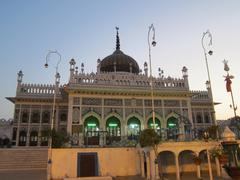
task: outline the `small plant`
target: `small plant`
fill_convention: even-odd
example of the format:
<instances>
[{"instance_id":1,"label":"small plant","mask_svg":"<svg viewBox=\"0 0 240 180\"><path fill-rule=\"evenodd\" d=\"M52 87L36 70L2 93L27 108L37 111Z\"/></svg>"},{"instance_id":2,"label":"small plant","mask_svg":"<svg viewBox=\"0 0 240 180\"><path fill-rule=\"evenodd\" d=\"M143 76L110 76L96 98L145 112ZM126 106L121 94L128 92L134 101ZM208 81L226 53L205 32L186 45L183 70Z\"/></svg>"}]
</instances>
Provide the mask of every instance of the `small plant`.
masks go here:
<instances>
[{"instance_id":1,"label":"small plant","mask_svg":"<svg viewBox=\"0 0 240 180\"><path fill-rule=\"evenodd\" d=\"M193 160L196 165L200 165L201 163L201 158L199 157L200 156L195 153L193 153Z\"/></svg>"},{"instance_id":2,"label":"small plant","mask_svg":"<svg viewBox=\"0 0 240 180\"><path fill-rule=\"evenodd\" d=\"M218 146L217 146L209 150L209 152L212 158L216 158L214 157L218 158L225 154L225 152L222 146L220 145Z\"/></svg>"}]
</instances>

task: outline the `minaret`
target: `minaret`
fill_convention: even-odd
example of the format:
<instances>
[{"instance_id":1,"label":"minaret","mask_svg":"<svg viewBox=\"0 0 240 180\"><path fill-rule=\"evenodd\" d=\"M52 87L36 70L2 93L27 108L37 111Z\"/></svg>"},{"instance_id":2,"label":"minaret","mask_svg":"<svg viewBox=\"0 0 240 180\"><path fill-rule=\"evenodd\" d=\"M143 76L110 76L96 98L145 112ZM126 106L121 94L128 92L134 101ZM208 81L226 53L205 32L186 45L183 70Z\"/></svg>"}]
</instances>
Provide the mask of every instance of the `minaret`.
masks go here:
<instances>
[{"instance_id":1,"label":"minaret","mask_svg":"<svg viewBox=\"0 0 240 180\"><path fill-rule=\"evenodd\" d=\"M71 59L69 63L70 65L70 80L68 81L73 82L73 81L74 77L73 79L74 74L75 66L76 63L74 59Z\"/></svg>"},{"instance_id":2,"label":"minaret","mask_svg":"<svg viewBox=\"0 0 240 180\"><path fill-rule=\"evenodd\" d=\"M20 87L22 82L23 76L24 75L22 71L21 70L16 74L18 75L17 78L17 92L16 93L20 92L21 88Z\"/></svg>"},{"instance_id":3,"label":"minaret","mask_svg":"<svg viewBox=\"0 0 240 180\"><path fill-rule=\"evenodd\" d=\"M185 87L189 89L188 76L188 68L187 70L186 66L183 66L182 70L183 78L185 82Z\"/></svg>"}]
</instances>

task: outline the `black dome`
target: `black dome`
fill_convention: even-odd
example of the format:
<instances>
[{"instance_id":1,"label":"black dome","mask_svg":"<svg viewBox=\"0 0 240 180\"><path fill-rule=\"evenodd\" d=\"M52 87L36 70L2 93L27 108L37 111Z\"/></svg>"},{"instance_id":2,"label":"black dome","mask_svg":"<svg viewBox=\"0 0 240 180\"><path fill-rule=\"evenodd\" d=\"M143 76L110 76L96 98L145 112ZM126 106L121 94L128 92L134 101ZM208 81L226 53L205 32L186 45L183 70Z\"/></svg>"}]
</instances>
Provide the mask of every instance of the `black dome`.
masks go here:
<instances>
[{"instance_id":1,"label":"black dome","mask_svg":"<svg viewBox=\"0 0 240 180\"><path fill-rule=\"evenodd\" d=\"M104 58L101 62L100 65L100 71L103 72L114 72L116 67L116 72L126 72L139 73L139 67L136 61L131 57L125 54L119 49L116 49L113 54Z\"/></svg>"}]
</instances>

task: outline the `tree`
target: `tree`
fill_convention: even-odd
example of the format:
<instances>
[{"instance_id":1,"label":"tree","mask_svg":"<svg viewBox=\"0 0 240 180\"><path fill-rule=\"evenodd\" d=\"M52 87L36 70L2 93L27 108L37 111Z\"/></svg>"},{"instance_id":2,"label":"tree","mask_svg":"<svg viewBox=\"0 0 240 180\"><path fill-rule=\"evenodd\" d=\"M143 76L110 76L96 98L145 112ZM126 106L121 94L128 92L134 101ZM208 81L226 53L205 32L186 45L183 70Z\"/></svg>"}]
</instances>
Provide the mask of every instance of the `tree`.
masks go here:
<instances>
[{"instance_id":1,"label":"tree","mask_svg":"<svg viewBox=\"0 0 240 180\"><path fill-rule=\"evenodd\" d=\"M50 138L51 136L52 140L52 148L59 148L63 147L63 145L69 141L69 135L68 137L67 133L61 131L57 131L54 129L51 131L50 129L47 133L46 131L48 137ZM45 134L44 134L45 136L47 135Z\"/></svg>"},{"instance_id":2,"label":"tree","mask_svg":"<svg viewBox=\"0 0 240 180\"><path fill-rule=\"evenodd\" d=\"M160 177L162 179L160 168L160 163L158 157L157 159L158 153L158 144L160 143L161 139L161 138L156 132L154 129L144 129L140 134L139 140L140 146L144 148L145 147L152 147L154 151L155 155L155 163L159 164L158 165L159 178Z\"/></svg>"},{"instance_id":3,"label":"tree","mask_svg":"<svg viewBox=\"0 0 240 180\"><path fill-rule=\"evenodd\" d=\"M158 143L159 144L161 140L160 136L156 133L154 129L145 129L140 133L139 142L142 148L143 147L152 147L154 151L156 156L157 156L158 152L157 154Z\"/></svg>"}]
</instances>

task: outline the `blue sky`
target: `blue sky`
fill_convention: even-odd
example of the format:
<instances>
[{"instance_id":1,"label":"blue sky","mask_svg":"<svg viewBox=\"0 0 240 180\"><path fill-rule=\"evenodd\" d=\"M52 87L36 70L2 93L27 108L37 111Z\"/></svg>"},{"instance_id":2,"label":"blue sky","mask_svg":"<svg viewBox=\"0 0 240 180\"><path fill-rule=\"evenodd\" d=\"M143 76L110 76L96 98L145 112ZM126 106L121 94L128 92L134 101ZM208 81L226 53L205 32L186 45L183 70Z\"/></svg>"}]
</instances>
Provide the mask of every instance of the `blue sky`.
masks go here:
<instances>
[{"instance_id":1,"label":"blue sky","mask_svg":"<svg viewBox=\"0 0 240 180\"><path fill-rule=\"evenodd\" d=\"M195 90L205 90L205 83L207 75L201 43L202 33L209 28L213 37L213 47L214 55L209 58L209 64L212 83L214 100L223 104L216 106L216 113L217 119L226 119L234 115L230 107L231 101L230 96L225 89L223 59L229 60L230 71L235 77L232 86L236 104L240 105L240 99L238 95L240 88L240 73L239 68L240 62L240 10L240 0L209 0L195 1L181 0L163 1L123 0L119 1L113 0L89 1L71 0L13 1L0 1L0 58L1 62L0 71L0 118L11 118L13 114L13 104L7 101L4 97L15 96L17 72L22 69L24 75L23 82L28 83L52 83L54 79L54 63L46 70L43 66L48 50L58 50L62 56L62 60L59 69L62 84L67 83L69 75L69 60L74 57L78 64L85 63L85 71L90 72L96 72L96 62L98 58L103 58L113 52L115 47L115 26L119 26L120 32L121 50L136 59L142 69L144 61L148 61L147 31L150 24L154 23L156 34L157 45L152 51L153 72L156 76L158 67L164 68L165 76L181 77L181 70L183 66L187 66L189 73L190 89Z\"/></svg>"}]
</instances>

